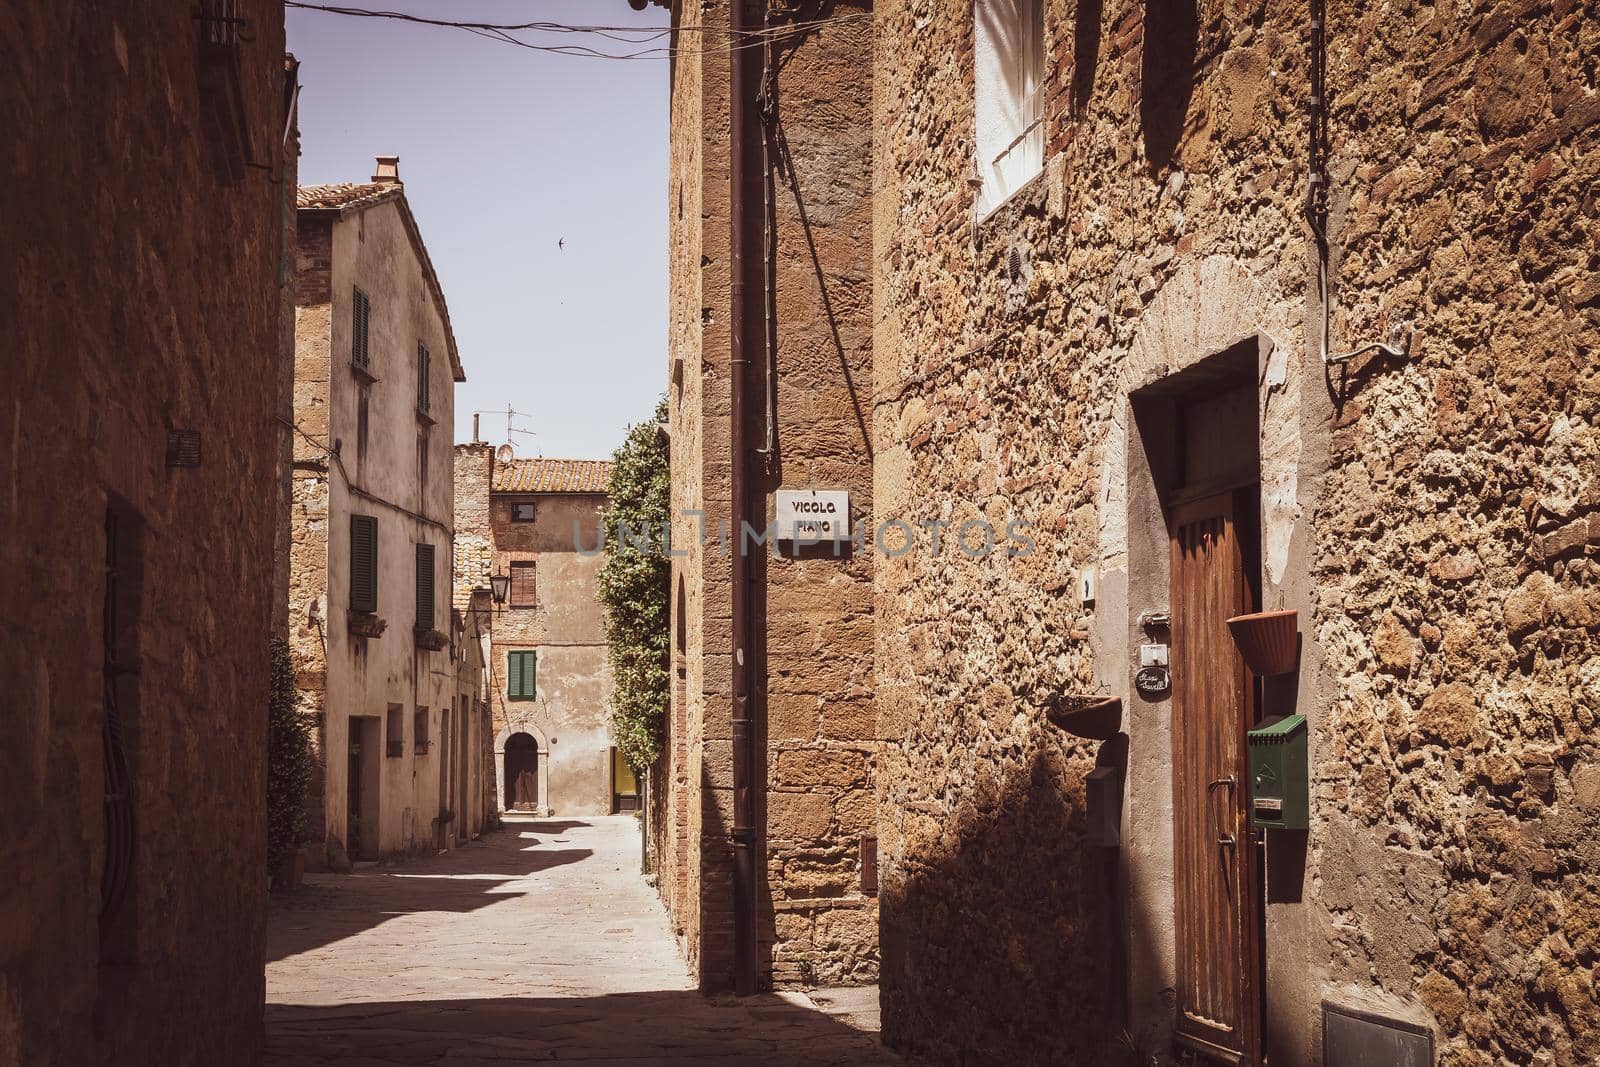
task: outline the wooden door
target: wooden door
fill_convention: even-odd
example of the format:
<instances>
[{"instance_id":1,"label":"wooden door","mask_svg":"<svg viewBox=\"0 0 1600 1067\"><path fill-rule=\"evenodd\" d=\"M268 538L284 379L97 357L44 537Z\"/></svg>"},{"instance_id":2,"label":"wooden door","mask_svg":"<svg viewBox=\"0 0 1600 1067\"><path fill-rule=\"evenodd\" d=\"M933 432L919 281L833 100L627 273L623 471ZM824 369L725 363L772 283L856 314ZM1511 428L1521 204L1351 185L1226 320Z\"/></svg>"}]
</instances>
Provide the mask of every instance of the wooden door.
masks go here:
<instances>
[{"instance_id":1,"label":"wooden door","mask_svg":"<svg viewBox=\"0 0 1600 1067\"><path fill-rule=\"evenodd\" d=\"M538 754L536 743L530 735L518 732L508 739L505 750L505 765L506 807L510 810L534 811L538 808L537 766Z\"/></svg>"},{"instance_id":2,"label":"wooden door","mask_svg":"<svg viewBox=\"0 0 1600 1067\"><path fill-rule=\"evenodd\" d=\"M1252 537L1255 524L1243 511L1252 495L1242 492L1212 496L1178 506L1171 513L1172 703L1175 911L1179 1041L1233 1063L1258 1064L1262 1013L1259 981L1263 913L1255 841L1249 827L1246 791L1246 733L1256 718L1254 682L1232 640L1225 619L1254 609L1245 560L1255 558L1254 546L1241 545L1241 536Z\"/></svg>"}]
</instances>

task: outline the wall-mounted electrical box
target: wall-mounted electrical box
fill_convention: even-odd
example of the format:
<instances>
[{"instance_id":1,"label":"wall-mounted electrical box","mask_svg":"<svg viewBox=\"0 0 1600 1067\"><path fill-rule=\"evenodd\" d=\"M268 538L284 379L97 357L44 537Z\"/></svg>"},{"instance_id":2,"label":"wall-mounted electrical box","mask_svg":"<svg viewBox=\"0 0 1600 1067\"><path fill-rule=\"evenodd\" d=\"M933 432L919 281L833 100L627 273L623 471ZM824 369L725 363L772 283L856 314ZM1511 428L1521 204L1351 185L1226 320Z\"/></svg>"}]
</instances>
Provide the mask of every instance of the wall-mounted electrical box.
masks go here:
<instances>
[{"instance_id":1,"label":"wall-mounted electrical box","mask_svg":"<svg viewBox=\"0 0 1600 1067\"><path fill-rule=\"evenodd\" d=\"M1268 721L1248 734L1251 781L1251 803L1252 825L1258 829L1307 830L1309 826L1307 730L1305 716L1294 714Z\"/></svg>"}]
</instances>

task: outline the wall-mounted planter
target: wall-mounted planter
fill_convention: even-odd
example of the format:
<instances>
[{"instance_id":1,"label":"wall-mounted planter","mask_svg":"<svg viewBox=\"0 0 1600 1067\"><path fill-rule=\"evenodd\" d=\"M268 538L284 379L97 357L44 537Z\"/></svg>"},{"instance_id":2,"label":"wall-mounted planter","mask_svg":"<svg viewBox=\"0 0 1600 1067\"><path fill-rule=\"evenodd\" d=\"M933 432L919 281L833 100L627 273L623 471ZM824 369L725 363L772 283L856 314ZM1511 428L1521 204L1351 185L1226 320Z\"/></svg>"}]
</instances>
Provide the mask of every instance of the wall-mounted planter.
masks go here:
<instances>
[{"instance_id":1,"label":"wall-mounted planter","mask_svg":"<svg viewBox=\"0 0 1600 1067\"><path fill-rule=\"evenodd\" d=\"M415 645L420 649L431 651L439 651L449 646L449 636L438 629L420 630L414 630Z\"/></svg>"},{"instance_id":2,"label":"wall-mounted planter","mask_svg":"<svg viewBox=\"0 0 1600 1067\"><path fill-rule=\"evenodd\" d=\"M354 636L366 638L381 638L387 626L387 621L372 613L360 612L349 612L348 617L348 631Z\"/></svg>"},{"instance_id":3,"label":"wall-mounted planter","mask_svg":"<svg viewBox=\"0 0 1600 1067\"><path fill-rule=\"evenodd\" d=\"M1080 738L1103 741L1116 736L1120 729L1122 716L1122 701L1120 697L1101 694L1064 694L1050 698L1045 705L1046 718L1055 726Z\"/></svg>"},{"instance_id":4,"label":"wall-mounted planter","mask_svg":"<svg viewBox=\"0 0 1600 1067\"><path fill-rule=\"evenodd\" d=\"M1288 673L1295 669L1298 656L1298 633L1297 610L1284 610L1236 616L1227 620L1233 638L1247 664L1256 675L1266 676Z\"/></svg>"}]
</instances>

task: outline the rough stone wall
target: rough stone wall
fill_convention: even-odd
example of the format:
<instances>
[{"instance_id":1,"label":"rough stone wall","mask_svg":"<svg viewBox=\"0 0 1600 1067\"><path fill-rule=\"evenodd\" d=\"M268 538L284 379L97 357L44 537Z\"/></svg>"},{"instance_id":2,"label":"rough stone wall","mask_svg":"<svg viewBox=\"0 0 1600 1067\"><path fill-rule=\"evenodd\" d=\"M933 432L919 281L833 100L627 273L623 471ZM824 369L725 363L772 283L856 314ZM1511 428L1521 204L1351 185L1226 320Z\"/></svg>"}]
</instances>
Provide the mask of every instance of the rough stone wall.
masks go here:
<instances>
[{"instance_id":1,"label":"rough stone wall","mask_svg":"<svg viewBox=\"0 0 1600 1067\"><path fill-rule=\"evenodd\" d=\"M612 805L609 709L611 678L603 627L603 610L597 598L598 571L603 559L596 551L606 499L603 494L527 494L493 493L488 502L493 572L509 574L512 562L529 561L535 563L536 595L533 607L518 607L509 601L494 618L491 675L497 773L502 806L505 798L504 753L506 739L514 732L526 732L538 742L541 809L560 815L608 814ZM507 698L507 657L514 650L536 651L536 699L523 701ZM534 501L536 518L531 522L511 522L513 501Z\"/></svg>"},{"instance_id":2,"label":"rough stone wall","mask_svg":"<svg viewBox=\"0 0 1600 1067\"><path fill-rule=\"evenodd\" d=\"M877 565L884 1035L939 1062L1016 1057L1082 1063L1123 1023L1159 1044L1171 1019L1170 768L1162 707L1133 697L1129 659L1140 592L1166 580L1140 542L1166 536L1134 498L1128 391L1256 333L1269 351L1260 385L1265 596L1301 611L1299 707L1312 721L1313 825L1301 859L1268 843L1267 1042L1275 1062L1318 1063L1323 998L1428 1023L1438 1033L1441 1064L1591 1063L1600 1048L1594 989L1597 671L1595 541L1597 266L1593 220L1600 104L1591 71L1597 25L1571 2L1333 7L1328 25L1334 311L1330 347L1343 351L1412 323L1411 359L1365 358L1325 375L1313 256L1300 214L1306 174L1307 16L1295 6L1054 2L1047 5L1047 158L1043 175L989 220L973 221L971 6L895 0L878 5L875 330L876 500L880 518L1026 520L1039 549L1025 558L934 553L923 531L913 552ZM1051 730L1037 710L1040 695L1084 687L1125 696L1132 748L1122 854L1112 871L1084 838L1083 784L1095 747ZM1074 579L1083 566L1099 570L1098 601L1079 604Z\"/></svg>"},{"instance_id":3,"label":"rough stone wall","mask_svg":"<svg viewBox=\"0 0 1600 1067\"><path fill-rule=\"evenodd\" d=\"M702 986L731 983L731 856L724 838L727 828L717 822L702 765L702 745L708 734L708 693L729 694L728 643L713 629L728 626L729 574L726 560L701 544L700 529L715 530L727 524L727 426L705 420L706 404L727 405L725 352L729 281L725 123L718 126L729 72L725 56L690 47L673 54L671 82L669 225L669 424L671 429L673 678L669 755L663 777L669 782L668 819L657 820L657 854L669 856L658 882L673 919L687 962ZM674 3L671 19L726 33L728 12L722 3L699 9ZM725 712L708 735L729 738ZM674 44L697 40L702 33L673 33ZM714 165L724 177L719 182L704 172ZM716 854L703 851L708 839Z\"/></svg>"},{"instance_id":4,"label":"rough stone wall","mask_svg":"<svg viewBox=\"0 0 1600 1067\"><path fill-rule=\"evenodd\" d=\"M670 325L673 516L674 685L668 759L652 783L665 792L655 829L660 884L703 987L722 988L732 983L731 560L722 547L729 515L727 55L677 55L673 75ZM871 559L860 553L851 559L768 559L756 566L765 606L762 658L767 687L754 693L766 780L763 895L758 922L764 981L782 984L871 980L876 970L876 901L861 891L861 842L876 820L871 784L874 720L871 703ZM789 152L775 186L779 476L768 486L850 489L857 518L870 523L869 385L870 89L858 76L869 64L870 33L861 21L838 24L783 49L779 105ZM715 34L728 26L726 2L698 9L695 19ZM753 402L751 433L762 434L762 407ZM840 5L837 13L861 14L860 6Z\"/></svg>"},{"instance_id":5,"label":"rough stone wall","mask_svg":"<svg viewBox=\"0 0 1600 1067\"><path fill-rule=\"evenodd\" d=\"M872 578L873 552L853 550L847 560L813 549L803 558L765 558L764 692L766 765L766 881L772 908L771 974L774 985L868 983L877 977L878 925L875 893L862 891L862 838L875 836ZM778 480L773 488L849 490L853 521L872 530L871 413L871 86L864 72L872 62L870 22L842 21L781 50L778 112L786 153L775 190ZM870 4L837 4L826 10L835 19L870 14Z\"/></svg>"},{"instance_id":6,"label":"rough stone wall","mask_svg":"<svg viewBox=\"0 0 1600 1067\"><path fill-rule=\"evenodd\" d=\"M238 13L249 22L236 64L253 159L270 167L227 180L201 113L218 88L198 70L196 21L189 6L147 2L96 11L26 0L0 16L0 121L8 132L0 185L0 316L9 326L0 453L0 564L13 626L0 651L8 737L0 753L0 809L7 813L10 862L0 885L0 1060L9 1063L259 1063L265 907L264 745L274 562L279 299L278 154L284 131L282 4L243 0ZM131 781L134 865L126 907L103 941L98 932L106 831L104 747L107 509L119 513L119 674L114 676ZM167 431L177 427L202 433L201 465L183 470L166 466Z\"/></svg>"},{"instance_id":7,"label":"rough stone wall","mask_svg":"<svg viewBox=\"0 0 1600 1067\"><path fill-rule=\"evenodd\" d=\"M326 591L329 524L329 458L320 443L329 440L329 397L332 367L332 308L328 297L331 266L331 222L325 219L299 219L297 244L294 379L291 418L293 425L289 526L290 562L286 603L288 637L300 708L313 718L313 770L307 793L308 863L316 870L327 864L325 807L327 649L324 635L329 624Z\"/></svg>"}]
</instances>

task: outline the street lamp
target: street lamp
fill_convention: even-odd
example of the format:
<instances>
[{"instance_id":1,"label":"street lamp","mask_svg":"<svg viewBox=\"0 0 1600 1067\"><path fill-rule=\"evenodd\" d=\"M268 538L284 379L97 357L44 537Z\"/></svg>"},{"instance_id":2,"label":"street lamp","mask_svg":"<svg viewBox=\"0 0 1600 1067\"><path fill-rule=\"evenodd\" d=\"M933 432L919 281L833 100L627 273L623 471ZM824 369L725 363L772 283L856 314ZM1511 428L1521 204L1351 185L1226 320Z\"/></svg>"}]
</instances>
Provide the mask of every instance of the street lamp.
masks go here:
<instances>
[{"instance_id":1,"label":"street lamp","mask_svg":"<svg viewBox=\"0 0 1600 1067\"><path fill-rule=\"evenodd\" d=\"M493 603L498 607L505 604L509 592L510 582L509 574L495 573L490 576L491 591Z\"/></svg>"}]
</instances>

